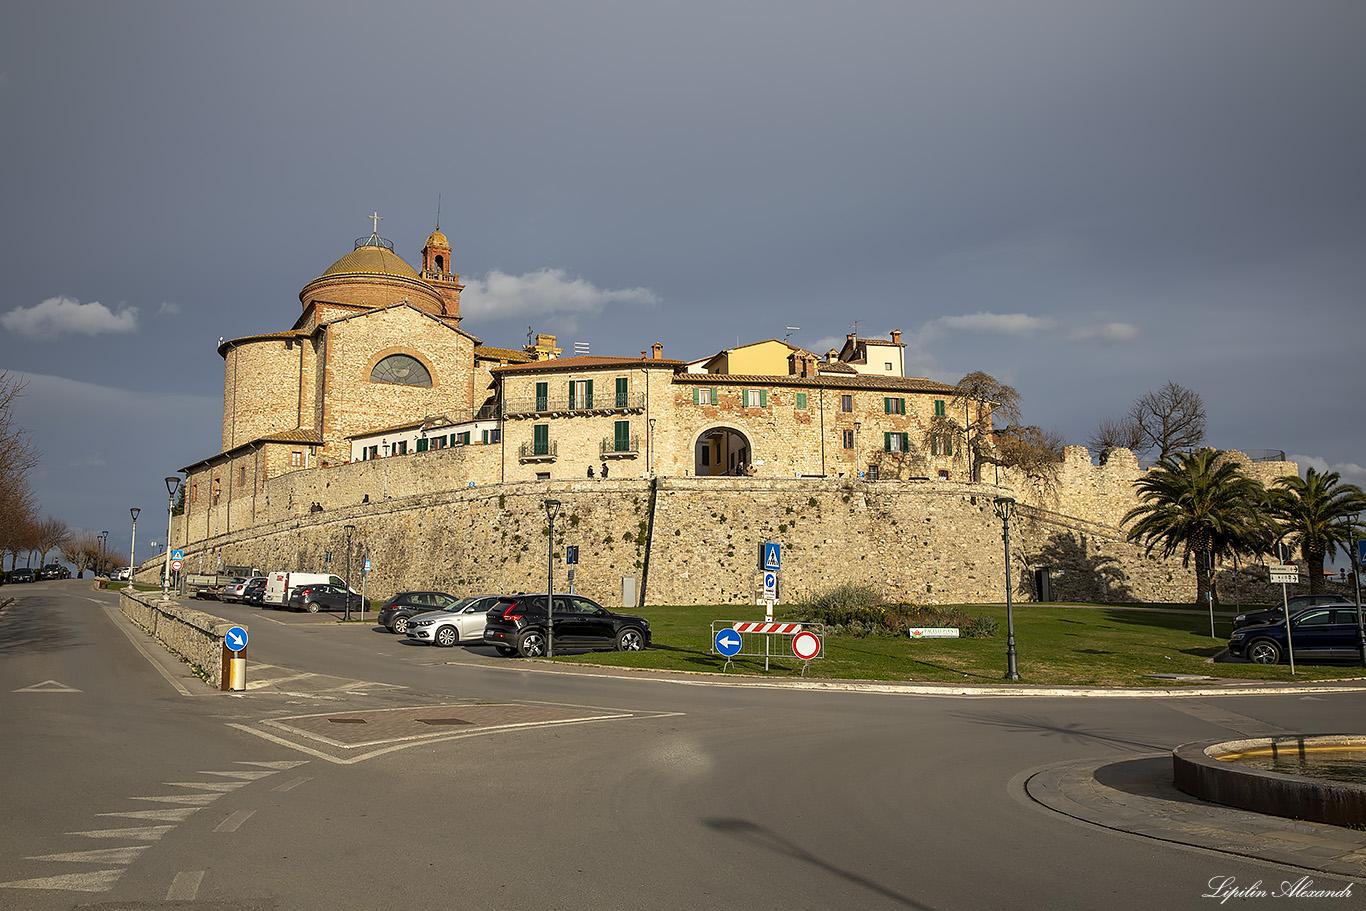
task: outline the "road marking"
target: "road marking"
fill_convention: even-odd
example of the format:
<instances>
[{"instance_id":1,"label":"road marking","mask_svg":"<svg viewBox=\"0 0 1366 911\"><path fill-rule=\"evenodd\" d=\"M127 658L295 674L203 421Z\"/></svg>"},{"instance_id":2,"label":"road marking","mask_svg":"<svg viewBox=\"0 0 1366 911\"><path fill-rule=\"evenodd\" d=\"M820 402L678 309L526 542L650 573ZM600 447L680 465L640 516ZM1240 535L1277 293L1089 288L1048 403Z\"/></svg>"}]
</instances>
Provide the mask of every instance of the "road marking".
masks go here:
<instances>
[{"instance_id":1,"label":"road marking","mask_svg":"<svg viewBox=\"0 0 1366 911\"><path fill-rule=\"evenodd\" d=\"M138 845L128 847L64 853L25 857L29 860L77 862L82 863L107 863L132 864L149 845Z\"/></svg>"},{"instance_id":2,"label":"road marking","mask_svg":"<svg viewBox=\"0 0 1366 911\"><path fill-rule=\"evenodd\" d=\"M18 888L94 892L104 892L112 888L124 871L120 869L98 871L0 883L0 888Z\"/></svg>"},{"instance_id":3,"label":"road marking","mask_svg":"<svg viewBox=\"0 0 1366 911\"><path fill-rule=\"evenodd\" d=\"M183 871L176 874L167 894L166 901L190 901L195 900L205 871Z\"/></svg>"},{"instance_id":4,"label":"road marking","mask_svg":"<svg viewBox=\"0 0 1366 911\"><path fill-rule=\"evenodd\" d=\"M288 791L302 784L312 780L312 776L307 776L293 779L278 786L272 789L272 791L279 792L283 792Z\"/></svg>"},{"instance_id":5,"label":"road marking","mask_svg":"<svg viewBox=\"0 0 1366 911\"><path fill-rule=\"evenodd\" d=\"M83 691L61 683L55 680L48 680L31 686L11 691L15 693L32 692L71 693L80 693Z\"/></svg>"},{"instance_id":6,"label":"road marking","mask_svg":"<svg viewBox=\"0 0 1366 911\"><path fill-rule=\"evenodd\" d=\"M254 765L279 770L286 770L294 768L301 765L307 764L307 760L295 760L291 761L242 761L237 764Z\"/></svg>"},{"instance_id":7,"label":"road marking","mask_svg":"<svg viewBox=\"0 0 1366 911\"><path fill-rule=\"evenodd\" d=\"M80 831L63 833L70 835L81 835L93 838L120 838L146 840L156 840L175 827L170 825L154 826L114 829Z\"/></svg>"},{"instance_id":8,"label":"road marking","mask_svg":"<svg viewBox=\"0 0 1366 911\"><path fill-rule=\"evenodd\" d=\"M213 771L201 770L198 774L207 774L242 779L248 782L269 776L276 773L273 771Z\"/></svg>"},{"instance_id":9,"label":"road marking","mask_svg":"<svg viewBox=\"0 0 1366 911\"><path fill-rule=\"evenodd\" d=\"M186 819L201 808L197 807L141 811L115 812L95 814L99 816L105 816L180 822Z\"/></svg>"},{"instance_id":10,"label":"road marking","mask_svg":"<svg viewBox=\"0 0 1366 911\"><path fill-rule=\"evenodd\" d=\"M213 830L216 832L234 832L249 818L254 814L255 810L240 810L233 813L228 817Z\"/></svg>"},{"instance_id":11,"label":"road marking","mask_svg":"<svg viewBox=\"0 0 1366 911\"><path fill-rule=\"evenodd\" d=\"M217 799L223 795L216 793L207 794L192 794L161 796L150 796L134 797L129 799L169 803L178 803L203 806Z\"/></svg>"},{"instance_id":12,"label":"road marking","mask_svg":"<svg viewBox=\"0 0 1366 911\"><path fill-rule=\"evenodd\" d=\"M187 788L198 790L220 792L220 793L233 791L250 783L246 781L234 781L230 782L164 782L163 785Z\"/></svg>"}]
</instances>

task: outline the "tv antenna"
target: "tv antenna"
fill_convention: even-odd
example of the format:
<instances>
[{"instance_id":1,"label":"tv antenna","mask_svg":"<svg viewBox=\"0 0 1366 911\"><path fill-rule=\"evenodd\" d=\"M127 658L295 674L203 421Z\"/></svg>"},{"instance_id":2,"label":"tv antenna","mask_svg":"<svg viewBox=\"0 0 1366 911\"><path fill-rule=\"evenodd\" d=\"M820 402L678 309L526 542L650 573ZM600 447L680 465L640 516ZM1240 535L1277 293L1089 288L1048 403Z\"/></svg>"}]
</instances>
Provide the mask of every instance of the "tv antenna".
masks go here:
<instances>
[{"instance_id":1,"label":"tv antenna","mask_svg":"<svg viewBox=\"0 0 1366 911\"><path fill-rule=\"evenodd\" d=\"M800 327L793 327L789 326L785 327L787 331L787 335L785 337L785 341L790 340L791 334L796 331L800 331Z\"/></svg>"}]
</instances>

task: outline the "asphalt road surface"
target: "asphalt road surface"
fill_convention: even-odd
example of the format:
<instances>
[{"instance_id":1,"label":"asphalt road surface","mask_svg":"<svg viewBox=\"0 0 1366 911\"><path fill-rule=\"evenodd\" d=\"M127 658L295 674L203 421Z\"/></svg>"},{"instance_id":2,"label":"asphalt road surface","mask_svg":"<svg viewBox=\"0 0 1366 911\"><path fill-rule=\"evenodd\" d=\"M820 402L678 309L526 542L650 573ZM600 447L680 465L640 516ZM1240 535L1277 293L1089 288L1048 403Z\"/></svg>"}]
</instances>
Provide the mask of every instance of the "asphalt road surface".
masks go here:
<instances>
[{"instance_id":1,"label":"asphalt road surface","mask_svg":"<svg viewBox=\"0 0 1366 911\"><path fill-rule=\"evenodd\" d=\"M243 606L187 603L250 626L247 693L213 692L117 613L115 596L71 580L4 587L0 624L0 754L6 776L0 810L0 909L490 909L1114 909L1213 908L1212 880L1234 887L1261 885L1264 906L1284 906L1274 890L1305 875L1303 869L1117 832L1056 813L1031 799L1022 784L1032 773L1081 760L1115 763L1161 757L1181 742L1272 733L1361 731L1366 695L1357 692L1181 698L950 697L736 685L719 677L582 674L497 656L482 646L446 649L415 645L370 626ZM1349 888L1349 897L1314 899L1313 907L1361 907L1366 883L1315 873L1315 888Z\"/></svg>"}]
</instances>

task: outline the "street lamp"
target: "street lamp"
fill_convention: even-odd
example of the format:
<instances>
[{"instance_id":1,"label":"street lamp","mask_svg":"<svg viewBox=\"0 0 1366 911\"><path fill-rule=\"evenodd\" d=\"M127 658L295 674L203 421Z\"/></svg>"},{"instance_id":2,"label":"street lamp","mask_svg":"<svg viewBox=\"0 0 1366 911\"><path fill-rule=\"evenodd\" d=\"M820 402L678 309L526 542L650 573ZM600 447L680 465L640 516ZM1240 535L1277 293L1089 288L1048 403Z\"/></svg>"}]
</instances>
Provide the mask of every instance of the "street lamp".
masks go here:
<instances>
[{"instance_id":1,"label":"street lamp","mask_svg":"<svg viewBox=\"0 0 1366 911\"><path fill-rule=\"evenodd\" d=\"M1016 502L1014 498L1005 496L993 499L994 512L1003 521L1003 533L1005 560L1005 573L1008 637L1007 644L1007 668L1006 679L1013 681L1020 680L1017 665L1017 659L1013 620L1012 586L1010 568L1010 554L1009 521L1015 510Z\"/></svg>"},{"instance_id":2,"label":"street lamp","mask_svg":"<svg viewBox=\"0 0 1366 911\"><path fill-rule=\"evenodd\" d=\"M352 536L355 526L350 524L343 526L346 533L347 545L346 564L347 568L346 583L346 597L345 620L350 621L351 595L351 587L350 583L351 567L351 546Z\"/></svg>"},{"instance_id":3,"label":"street lamp","mask_svg":"<svg viewBox=\"0 0 1366 911\"><path fill-rule=\"evenodd\" d=\"M547 642L546 657L553 657L553 566L554 544L554 524L555 518L562 505L560 501L553 499L546 499L544 504L549 524L548 555L547 608Z\"/></svg>"},{"instance_id":4,"label":"street lamp","mask_svg":"<svg viewBox=\"0 0 1366 911\"><path fill-rule=\"evenodd\" d=\"M105 558L106 544L109 533L106 529L100 533L97 537L99 541L98 561L101 569L105 569Z\"/></svg>"},{"instance_id":5,"label":"street lamp","mask_svg":"<svg viewBox=\"0 0 1366 911\"><path fill-rule=\"evenodd\" d=\"M140 508L130 508L130 512L132 519L132 537L130 543L130 573L128 583L128 589L132 588L136 565L135 560L136 528L137 519L140 512Z\"/></svg>"},{"instance_id":6,"label":"street lamp","mask_svg":"<svg viewBox=\"0 0 1366 911\"><path fill-rule=\"evenodd\" d=\"M1356 596L1356 600L1358 635L1362 665L1366 667L1366 623L1363 623L1363 613L1360 582L1361 562L1359 558L1358 544L1356 536L1360 514L1355 512L1351 518L1351 524L1349 528L1349 537L1351 544L1349 558L1353 568L1353 572Z\"/></svg>"},{"instance_id":7,"label":"street lamp","mask_svg":"<svg viewBox=\"0 0 1366 911\"><path fill-rule=\"evenodd\" d=\"M163 571L163 600L169 599L171 549L170 545L172 524L172 516L175 503L175 496L181 480L178 476L169 476L164 479L168 492L168 528L166 538L165 559Z\"/></svg>"}]
</instances>

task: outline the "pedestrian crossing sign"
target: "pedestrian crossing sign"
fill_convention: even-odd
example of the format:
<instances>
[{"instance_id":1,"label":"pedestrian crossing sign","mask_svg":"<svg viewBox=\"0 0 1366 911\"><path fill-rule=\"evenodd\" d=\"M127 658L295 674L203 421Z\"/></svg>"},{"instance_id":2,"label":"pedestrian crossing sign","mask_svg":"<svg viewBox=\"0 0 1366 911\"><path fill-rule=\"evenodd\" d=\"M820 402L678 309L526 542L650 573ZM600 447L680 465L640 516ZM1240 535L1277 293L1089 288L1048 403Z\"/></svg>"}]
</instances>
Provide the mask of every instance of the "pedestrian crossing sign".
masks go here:
<instances>
[{"instance_id":1,"label":"pedestrian crossing sign","mask_svg":"<svg viewBox=\"0 0 1366 911\"><path fill-rule=\"evenodd\" d=\"M761 554L761 570L768 572L780 570L781 566L780 544L772 542L766 542L762 545Z\"/></svg>"}]
</instances>

